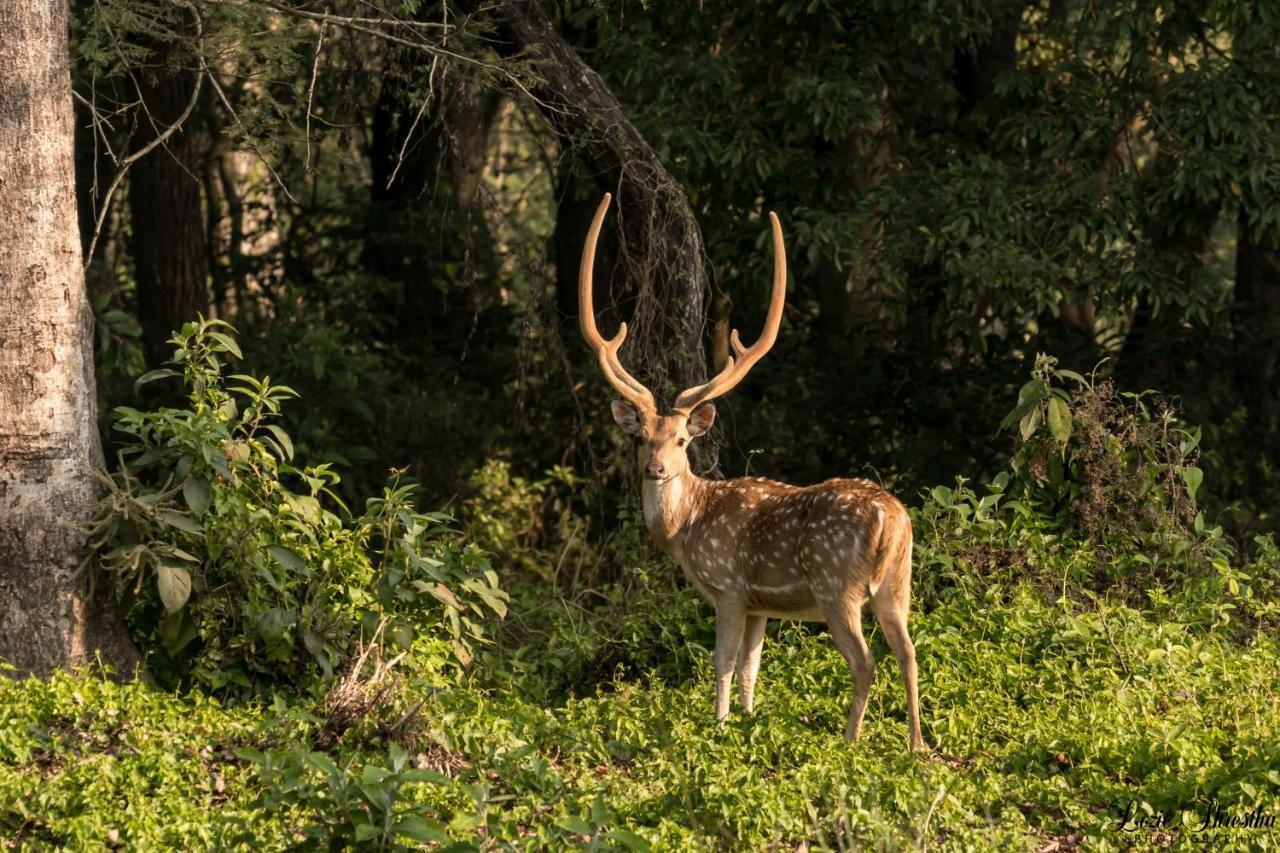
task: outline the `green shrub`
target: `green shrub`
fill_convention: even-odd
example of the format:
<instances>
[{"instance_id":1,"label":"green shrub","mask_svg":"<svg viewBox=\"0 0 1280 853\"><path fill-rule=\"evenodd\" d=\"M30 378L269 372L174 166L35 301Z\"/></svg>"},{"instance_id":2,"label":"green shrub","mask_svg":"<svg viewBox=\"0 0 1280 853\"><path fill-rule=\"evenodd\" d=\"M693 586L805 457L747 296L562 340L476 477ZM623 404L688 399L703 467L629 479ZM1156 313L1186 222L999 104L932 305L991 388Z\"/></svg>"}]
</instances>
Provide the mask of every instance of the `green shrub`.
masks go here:
<instances>
[{"instance_id":1,"label":"green shrub","mask_svg":"<svg viewBox=\"0 0 1280 853\"><path fill-rule=\"evenodd\" d=\"M587 481L565 466L555 466L539 478L530 479L513 474L511 463L503 459L491 459L470 474L468 485L469 494L460 513L470 537L487 550L501 554L516 568L554 585L580 576L584 566L596 561L599 553L588 543L588 522L581 512L581 494Z\"/></svg>"},{"instance_id":2,"label":"green shrub","mask_svg":"<svg viewBox=\"0 0 1280 853\"><path fill-rule=\"evenodd\" d=\"M405 842L447 842L449 838L443 825L432 819L426 805L406 797L410 785L445 781L445 777L433 771L411 767L409 754L396 744L389 745L387 767L368 760L357 769L353 760L341 766L326 754L302 749L289 749L264 752L247 748L236 751L239 757L255 765L264 790L253 804L271 814L290 811L303 815L307 821L302 835L314 846L340 850L363 845L380 849L405 847ZM237 840L249 845L259 836L251 830Z\"/></svg>"},{"instance_id":3,"label":"green shrub","mask_svg":"<svg viewBox=\"0 0 1280 853\"><path fill-rule=\"evenodd\" d=\"M124 437L116 469L99 475L106 489L91 528L85 567L119 594L151 669L163 683L191 680L213 690L251 690L273 685L304 686L320 674L328 677L356 640L385 622L387 639L407 649L418 636L468 663L472 644L483 639L485 617L505 614L505 597L483 551L460 543L446 516L413 509L414 488L394 475L381 496L369 500L361 514L352 514L330 489L339 477L328 464L295 466L290 436L277 421L283 402L294 395L290 388L247 375L223 376L226 360L240 353L230 328L216 319L187 323L175 337L174 366L145 374L138 382L181 377L187 396L186 408L116 409L113 428Z\"/></svg>"},{"instance_id":4,"label":"green shrub","mask_svg":"<svg viewBox=\"0 0 1280 853\"><path fill-rule=\"evenodd\" d=\"M1017 425L1018 443L1012 465L1019 496L1036 502L1041 512L1058 516L1065 531L1081 536L1109 556L1138 548L1176 561L1194 550L1193 559L1213 555L1216 535L1205 531L1195 500L1204 475L1197 465L1201 432L1182 423L1171 405L1151 392L1120 394L1110 380L1095 381L1056 366L1055 358L1041 354L1036 359L1031 378L1020 390L1017 407L1006 417L1000 428Z\"/></svg>"}]
</instances>

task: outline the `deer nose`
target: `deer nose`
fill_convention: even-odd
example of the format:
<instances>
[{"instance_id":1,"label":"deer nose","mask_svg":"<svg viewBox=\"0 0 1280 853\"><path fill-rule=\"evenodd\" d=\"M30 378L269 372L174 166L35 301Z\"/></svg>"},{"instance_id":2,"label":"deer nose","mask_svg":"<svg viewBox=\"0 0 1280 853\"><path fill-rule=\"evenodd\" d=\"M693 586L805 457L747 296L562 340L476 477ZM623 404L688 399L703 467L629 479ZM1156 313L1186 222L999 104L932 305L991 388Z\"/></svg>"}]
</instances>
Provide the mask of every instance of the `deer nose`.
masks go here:
<instances>
[{"instance_id":1,"label":"deer nose","mask_svg":"<svg viewBox=\"0 0 1280 853\"><path fill-rule=\"evenodd\" d=\"M662 463L650 460L645 466L644 473L647 479L657 480L665 478L665 469Z\"/></svg>"}]
</instances>

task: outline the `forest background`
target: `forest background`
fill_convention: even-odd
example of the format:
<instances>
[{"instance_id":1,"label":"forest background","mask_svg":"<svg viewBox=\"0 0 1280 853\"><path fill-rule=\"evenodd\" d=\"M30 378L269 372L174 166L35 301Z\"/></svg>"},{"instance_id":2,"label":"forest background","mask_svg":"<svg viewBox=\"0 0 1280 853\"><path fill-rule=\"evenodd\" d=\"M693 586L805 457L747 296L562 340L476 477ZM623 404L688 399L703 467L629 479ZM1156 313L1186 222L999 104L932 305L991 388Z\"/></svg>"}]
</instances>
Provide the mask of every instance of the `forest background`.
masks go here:
<instances>
[{"instance_id":1,"label":"forest background","mask_svg":"<svg viewBox=\"0 0 1280 853\"><path fill-rule=\"evenodd\" d=\"M94 495L62 556L31 557L32 515L8 517L10 612L36 621L87 583L111 604L99 659L10 635L0 652L22 674L77 664L72 675L0 683L0 828L22 843L358 844L677 846L1022 845L1034 850L1126 844L1125 813L1180 816L1136 838L1163 847L1206 808L1280 810L1277 504L1280 500L1280 7L1250 2L569 2L78 0L52 13L71 76L74 211L92 328L91 384L78 413L97 424L73 476ZM929 760L902 755L902 701L883 662L863 745L838 742L848 678L820 627L788 625L771 632L762 677L763 712L719 732L710 724L710 612L645 538L632 447L608 417L609 390L577 328L577 268L589 220L604 191L616 197L596 271L601 328L630 327L622 360L665 401L724 365L734 327L750 342L765 316L769 210L781 216L791 266L780 342L728 399L695 463L708 476L764 475L804 485L837 475L875 478L911 507L917 530L916 598ZM115 685L99 664L126 673L141 660L150 684ZM58 589L28 581L56 562ZM1267 833L1225 839L1249 848ZM9 448L8 476L27 462Z\"/></svg>"}]
</instances>

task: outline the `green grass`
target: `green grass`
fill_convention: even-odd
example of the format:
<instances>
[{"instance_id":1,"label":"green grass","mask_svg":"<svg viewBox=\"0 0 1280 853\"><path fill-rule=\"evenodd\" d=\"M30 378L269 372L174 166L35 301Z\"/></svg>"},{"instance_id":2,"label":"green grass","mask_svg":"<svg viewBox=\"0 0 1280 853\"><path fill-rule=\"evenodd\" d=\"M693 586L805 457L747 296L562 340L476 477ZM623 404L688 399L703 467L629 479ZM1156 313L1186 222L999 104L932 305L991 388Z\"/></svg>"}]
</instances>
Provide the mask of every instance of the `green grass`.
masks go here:
<instances>
[{"instance_id":1,"label":"green grass","mask_svg":"<svg viewBox=\"0 0 1280 853\"><path fill-rule=\"evenodd\" d=\"M871 635L879 663L861 743L841 739L851 682L845 664L824 634L792 623L776 626L767 640L754 717L733 716L722 729L711 722L712 681L706 654L699 655L691 678L674 681L645 678L604 683L590 695L546 708L481 666L464 686L410 681L405 696L423 700L427 738L416 749L466 760L454 779L407 785L405 795L426 805L452 840L466 845L539 849L586 845L667 849L863 848L1038 849L1054 843L1098 849L1156 848L1175 841L1209 843L1215 848L1266 849L1280 842L1278 830L1236 829L1196 834L1202 801L1215 801L1230 814L1259 807L1280 819L1280 643L1261 632L1179 623L1176 602L1155 615L1123 607L1052 602L1030 587L949 595L914 621L929 757L907 755L904 698L896 667L879 634ZM266 813L259 796L267 782L235 750L305 745L318 722L302 700L227 708L197 694L175 695L137 684L120 686L84 673L22 683L0 679L0 834L33 846L99 847L113 839L130 848L231 846L247 831L261 850L289 848L316 817L300 804ZM1117 827L1122 803L1133 801L1141 814L1185 811L1186 828L1122 832ZM384 746L346 740L333 758L353 772L387 759Z\"/></svg>"}]
</instances>

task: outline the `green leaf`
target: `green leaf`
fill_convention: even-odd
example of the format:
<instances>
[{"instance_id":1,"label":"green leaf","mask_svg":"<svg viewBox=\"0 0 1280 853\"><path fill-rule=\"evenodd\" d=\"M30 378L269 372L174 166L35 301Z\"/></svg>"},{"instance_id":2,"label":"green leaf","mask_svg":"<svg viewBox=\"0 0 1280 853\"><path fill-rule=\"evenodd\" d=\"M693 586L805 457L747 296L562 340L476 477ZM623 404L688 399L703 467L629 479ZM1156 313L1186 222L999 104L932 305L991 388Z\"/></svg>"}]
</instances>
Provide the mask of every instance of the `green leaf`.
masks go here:
<instances>
[{"instance_id":1,"label":"green leaf","mask_svg":"<svg viewBox=\"0 0 1280 853\"><path fill-rule=\"evenodd\" d=\"M635 833L622 829L614 829L604 833L604 837L618 842L627 848L634 851L648 851L652 848L647 841Z\"/></svg>"},{"instance_id":2,"label":"green leaf","mask_svg":"<svg viewBox=\"0 0 1280 853\"><path fill-rule=\"evenodd\" d=\"M225 333L215 332L208 332L208 337L220 344L222 349L233 354L239 358L243 358L240 348L234 339Z\"/></svg>"},{"instance_id":3,"label":"green leaf","mask_svg":"<svg viewBox=\"0 0 1280 853\"><path fill-rule=\"evenodd\" d=\"M310 576L310 569L304 560L291 550L277 545L267 546L266 550L274 561L287 571L294 572L306 576Z\"/></svg>"},{"instance_id":4,"label":"green leaf","mask_svg":"<svg viewBox=\"0 0 1280 853\"><path fill-rule=\"evenodd\" d=\"M362 784L367 785L376 785L384 781L390 774L385 768L371 764L367 764L362 768L361 777Z\"/></svg>"},{"instance_id":5,"label":"green leaf","mask_svg":"<svg viewBox=\"0 0 1280 853\"><path fill-rule=\"evenodd\" d=\"M307 631L303 633L304 645L320 666L325 677L330 678L333 674L332 662L324 649L323 641L319 635L311 631Z\"/></svg>"},{"instance_id":6,"label":"green leaf","mask_svg":"<svg viewBox=\"0 0 1280 853\"><path fill-rule=\"evenodd\" d=\"M147 383L164 378L175 377L182 375L178 372L171 369L162 368L146 372L137 379L134 384L134 390L137 391L140 386Z\"/></svg>"},{"instance_id":7,"label":"green leaf","mask_svg":"<svg viewBox=\"0 0 1280 853\"><path fill-rule=\"evenodd\" d=\"M1070 410L1064 402L1057 397L1053 397L1048 401L1047 412L1047 422L1050 433L1059 444L1065 445L1069 439L1072 432L1072 416Z\"/></svg>"},{"instance_id":8,"label":"green leaf","mask_svg":"<svg viewBox=\"0 0 1280 853\"><path fill-rule=\"evenodd\" d=\"M265 612L259 619L259 629L265 639L277 639L283 636L285 629L296 621L296 615L292 610L276 607Z\"/></svg>"},{"instance_id":9,"label":"green leaf","mask_svg":"<svg viewBox=\"0 0 1280 853\"><path fill-rule=\"evenodd\" d=\"M267 566L260 566L255 573L255 576L262 578L268 585L278 593L283 595L284 591L279 582L271 571Z\"/></svg>"},{"instance_id":10,"label":"green leaf","mask_svg":"<svg viewBox=\"0 0 1280 853\"><path fill-rule=\"evenodd\" d=\"M394 834L406 837L421 842L434 842L445 843L449 841L449 837L446 832L444 826L433 821L429 821L417 816L411 815L403 818L394 825L392 830Z\"/></svg>"},{"instance_id":11,"label":"green leaf","mask_svg":"<svg viewBox=\"0 0 1280 853\"><path fill-rule=\"evenodd\" d=\"M998 428L999 430L1003 430L1013 424L1023 420L1028 413L1038 408L1042 398L1034 398L1022 402L1002 420Z\"/></svg>"},{"instance_id":12,"label":"green leaf","mask_svg":"<svg viewBox=\"0 0 1280 853\"><path fill-rule=\"evenodd\" d=\"M166 524L192 534L203 534L203 529L200 524L184 514L168 510L159 510L157 516Z\"/></svg>"},{"instance_id":13,"label":"green leaf","mask_svg":"<svg viewBox=\"0 0 1280 853\"><path fill-rule=\"evenodd\" d=\"M591 819L596 826L603 825L608 819L608 810L601 795L597 794L591 806Z\"/></svg>"},{"instance_id":14,"label":"green leaf","mask_svg":"<svg viewBox=\"0 0 1280 853\"><path fill-rule=\"evenodd\" d=\"M188 571L184 568L162 562L157 565L157 578L159 594L166 610L172 613L182 608L189 598L191 590L191 579Z\"/></svg>"},{"instance_id":15,"label":"green leaf","mask_svg":"<svg viewBox=\"0 0 1280 853\"><path fill-rule=\"evenodd\" d=\"M320 521L320 503L312 496L297 496L285 492L284 497L286 502L294 512L304 520L314 524Z\"/></svg>"},{"instance_id":16,"label":"green leaf","mask_svg":"<svg viewBox=\"0 0 1280 853\"><path fill-rule=\"evenodd\" d=\"M492 611L496 614L499 619L505 618L507 611L507 606L498 593L484 587L477 587L475 591L478 595Z\"/></svg>"},{"instance_id":17,"label":"green leaf","mask_svg":"<svg viewBox=\"0 0 1280 853\"><path fill-rule=\"evenodd\" d=\"M1038 403L1021 419L1019 426L1021 436L1024 441L1029 440L1039 427L1042 419L1042 410Z\"/></svg>"},{"instance_id":18,"label":"green leaf","mask_svg":"<svg viewBox=\"0 0 1280 853\"><path fill-rule=\"evenodd\" d=\"M593 827L580 817L574 815L570 815L560 821L558 824L561 828L575 834L589 836L593 831Z\"/></svg>"},{"instance_id":19,"label":"green leaf","mask_svg":"<svg viewBox=\"0 0 1280 853\"><path fill-rule=\"evenodd\" d=\"M286 431L277 425L269 424L264 426L275 438L284 452L286 461L292 461L294 454L294 449L290 438Z\"/></svg>"},{"instance_id":20,"label":"green leaf","mask_svg":"<svg viewBox=\"0 0 1280 853\"><path fill-rule=\"evenodd\" d=\"M211 487L209 481L203 477L195 477L187 480L183 487L183 496L188 506L196 516L204 515L211 502Z\"/></svg>"},{"instance_id":21,"label":"green leaf","mask_svg":"<svg viewBox=\"0 0 1280 853\"><path fill-rule=\"evenodd\" d=\"M361 784L359 787L366 800L376 808L383 812L390 811L392 804L391 792L388 787L378 784Z\"/></svg>"},{"instance_id":22,"label":"green leaf","mask_svg":"<svg viewBox=\"0 0 1280 853\"><path fill-rule=\"evenodd\" d=\"M182 611L178 613L167 613L161 620L158 631L158 635L166 651L171 655L175 655L198 637L199 633L189 611Z\"/></svg>"},{"instance_id":23,"label":"green leaf","mask_svg":"<svg viewBox=\"0 0 1280 853\"><path fill-rule=\"evenodd\" d=\"M1019 390L1018 401L1020 405L1027 402L1038 402L1044 399L1049 393L1049 387L1044 380L1037 378L1029 381Z\"/></svg>"},{"instance_id":24,"label":"green leaf","mask_svg":"<svg viewBox=\"0 0 1280 853\"><path fill-rule=\"evenodd\" d=\"M266 756L261 751L251 748L243 747L234 749L234 754L241 759L260 765L265 764L267 760Z\"/></svg>"},{"instance_id":25,"label":"green leaf","mask_svg":"<svg viewBox=\"0 0 1280 853\"><path fill-rule=\"evenodd\" d=\"M1181 469L1181 475L1187 487L1190 497L1194 499L1201 484L1202 484L1204 475L1200 468L1192 466Z\"/></svg>"},{"instance_id":26,"label":"green leaf","mask_svg":"<svg viewBox=\"0 0 1280 853\"><path fill-rule=\"evenodd\" d=\"M303 759L309 764L316 769L332 777L340 776L341 772L335 763L326 754L315 752L307 752Z\"/></svg>"}]
</instances>

